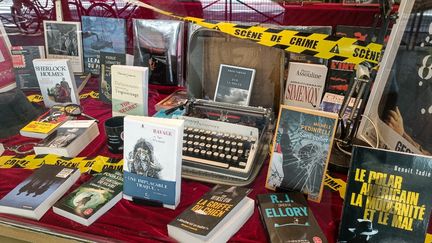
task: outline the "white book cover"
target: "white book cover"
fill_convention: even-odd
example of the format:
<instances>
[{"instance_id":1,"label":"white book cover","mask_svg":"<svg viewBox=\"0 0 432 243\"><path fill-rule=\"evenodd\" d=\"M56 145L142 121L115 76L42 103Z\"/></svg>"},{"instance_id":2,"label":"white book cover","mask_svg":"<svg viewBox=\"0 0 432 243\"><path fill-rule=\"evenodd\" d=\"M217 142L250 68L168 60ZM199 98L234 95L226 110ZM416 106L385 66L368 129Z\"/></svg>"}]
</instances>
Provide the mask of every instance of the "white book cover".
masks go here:
<instances>
[{"instance_id":1,"label":"white book cover","mask_svg":"<svg viewBox=\"0 0 432 243\"><path fill-rule=\"evenodd\" d=\"M182 144L184 121L179 119L171 119L137 116L126 116L124 122L124 165L123 169L124 173L124 198L132 201L139 200L147 200L161 204L165 207L172 209L176 208L180 200L181 178L182 152Z\"/></svg>"},{"instance_id":2,"label":"white book cover","mask_svg":"<svg viewBox=\"0 0 432 243\"><path fill-rule=\"evenodd\" d=\"M298 63L294 62L290 62L289 67L289 71L286 86L284 97L283 104L312 109L318 110L320 107L320 102L325 84L326 77L328 69L325 65L318 64Z\"/></svg>"},{"instance_id":3,"label":"white book cover","mask_svg":"<svg viewBox=\"0 0 432 243\"><path fill-rule=\"evenodd\" d=\"M47 54L47 58L52 59L57 59L62 58L69 59L71 62L72 69L74 73L84 73L83 55L82 40L81 22L72 22L50 21L44 21L44 29L45 45Z\"/></svg>"},{"instance_id":4,"label":"white book cover","mask_svg":"<svg viewBox=\"0 0 432 243\"><path fill-rule=\"evenodd\" d=\"M112 115L115 116L136 115L143 116L147 116L148 112L148 68L144 67L121 65L111 65L112 105Z\"/></svg>"},{"instance_id":5,"label":"white book cover","mask_svg":"<svg viewBox=\"0 0 432 243\"><path fill-rule=\"evenodd\" d=\"M54 105L79 104L79 93L78 95L75 79L73 73L71 69L70 61L67 59L34 59L33 64L45 106L47 107L51 107Z\"/></svg>"}]
</instances>

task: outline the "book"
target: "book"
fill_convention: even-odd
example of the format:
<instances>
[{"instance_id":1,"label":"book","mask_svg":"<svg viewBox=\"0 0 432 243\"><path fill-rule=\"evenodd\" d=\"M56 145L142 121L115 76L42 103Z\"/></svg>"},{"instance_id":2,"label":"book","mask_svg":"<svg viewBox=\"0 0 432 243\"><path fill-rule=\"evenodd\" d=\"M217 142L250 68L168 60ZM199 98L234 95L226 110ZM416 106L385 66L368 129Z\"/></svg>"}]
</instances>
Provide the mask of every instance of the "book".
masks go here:
<instances>
[{"instance_id":1,"label":"book","mask_svg":"<svg viewBox=\"0 0 432 243\"><path fill-rule=\"evenodd\" d=\"M312 109L319 109L319 105L321 100L325 84L326 77L327 73L327 67L324 65L318 64L298 63L294 62L290 62L287 81L283 100L283 104L295 106Z\"/></svg>"},{"instance_id":2,"label":"book","mask_svg":"<svg viewBox=\"0 0 432 243\"><path fill-rule=\"evenodd\" d=\"M156 104L155 107L156 111L159 111L163 109L168 110L168 109L176 107L185 103L188 99L188 95L186 90L177 90Z\"/></svg>"},{"instance_id":3,"label":"book","mask_svg":"<svg viewBox=\"0 0 432 243\"><path fill-rule=\"evenodd\" d=\"M0 212L3 213L16 215L33 219L39 220L64 193L77 181L80 176L80 172L79 169L56 165L49 165L45 164L33 172L32 175L27 178L0 200Z\"/></svg>"},{"instance_id":4,"label":"book","mask_svg":"<svg viewBox=\"0 0 432 243\"><path fill-rule=\"evenodd\" d=\"M54 105L63 105L72 103L76 104L80 103L78 91L76 85L75 78L71 68L70 61L67 59L34 59L33 63L44 103L46 107L51 107Z\"/></svg>"},{"instance_id":5,"label":"book","mask_svg":"<svg viewBox=\"0 0 432 243\"><path fill-rule=\"evenodd\" d=\"M71 120L65 122L52 133L44 139L34 146L35 154L53 154L61 156L70 157L75 157L89 144L99 135L99 130L97 124L95 120Z\"/></svg>"},{"instance_id":6,"label":"book","mask_svg":"<svg viewBox=\"0 0 432 243\"><path fill-rule=\"evenodd\" d=\"M321 242L325 243L328 242L324 234L318 224L311 210L308 206L307 202L303 194L298 192L289 192L285 193L270 193L257 195L257 202L260 215L263 224L268 234L268 238L271 243L285 242L286 243L295 243L299 242L310 243Z\"/></svg>"},{"instance_id":7,"label":"book","mask_svg":"<svg viewBox=\"0 0 432 243\"><path fill-rule=\"evenodd\" d=\"M123 174L121 171L113 170L104 170L89 181L83 184L72 192L61 199L53 207L54 214L55 213L70 219L86 226L90 225L115 205L122 198L123 180Z\"/></svg>"},{"instance_id":8,"label":"book","mask_svg":"<svg viewBox=\"0 0 432 243\"><path fill-rule=\"evenodd\" d=\"M339 231L338 242L425 242L425 238L431 213L432 194L429 188L432 183L432 157L365 147L354 146L351 161L351 165L347 181L347 186L343 208L342 218Z\"/></svg>"},{"instance_id":9,"label":"book","mask_svg":"<svg viewBox=\"0 0 432 243\"><path fill-rule=\"evenodd\" d=\"M20 130L20 135L27 137L42 138L41 139L45 138L53 132L62 124L72 118L66 114L63 106L55 105L47 111L37 118L29 123Z\"/></svg>"},{"instance_id":10,"label":"book","mask_svg":"<svg viewBox=\"0 0 432 243\"><path fill-rule=\"evenodd\" d=\"M182 153L182 145L184 121L179 119L169 119L138 116L126 116L124 120L124 182L123 197L128 200L146 200L160 204L167 208L175 209L180 201L181 177Z\"/></svg>"},{"instance_id":11,"label":"book","mask_svg":"<svg viewBox=\"0 0 432 243\"><path fill-rule=\"evenodd\" d=\"M332 113L289 106L281 105L278 118L276 132L274 138L271 158L266 181L266 187L273 190L278 187L290 190L299 191L308 195L308 199L316 202L320 202L323 189L324 176L326 172L335 132L337 125L338 116Z\"/></svg>"},{"instance_id":12,"label":"book","mask_svg":"<svg viewBox=\"0 0 432 243\"><path fill-rule=\"evenodd\" d=\"M84 55L84 72L96 75L100 75L101 68L100 67L100 53L101 51L126 54L126 38L125 19L117 18L112 18L89 16L82 16L82 31Z\"/></svg>"},{"instance_id":13,"label":"book","mask_svg":"<svg viewBox=\"0 0 432 243\"><path fill-rule=\"evenodd\" d=\"M100 54L100 60L101 72L99 78L99 99L106 103L111 103L112 99L111 70L111 65L126 65L126 55L123 53L116 53L101 51Z\"/></svg>"},{"instance_id":14,"label":"book","mask_svg":"<svg viewBox=\"0 0 432 243\"><path fill-rule=\"evenodd\" d=\"M9 91L16 87L15 77L13 69L13 64L10 50L11 48L11 44L2 22L0 20L0 91L1 93Z\"/></svg>"},{"instance_id":15,"label":"book","mask_svg":"<svg viewBox=\"0 0 432 243\"><path fill-rule=\"evenodd\" d=\"M222 185L216 185L212 190L202 196L198 201L193 204L168 224L168 235L176 240L180 242L226 242L243 226L253 213L254 209L254 201L247 196L251 189L239 187Z\"/></svg>"},{"instance_id":16,"label":"book","mask_svg":"<svg viewBox=\"0 0 432 243\"><path fill-rule=\"evenodd\" d=\"M332 93L326 92L324 95L320 105L320 110L321 110L338 114L342 106L342 104L344 100L344 96ZM355 99L351 98L345 111L345 112L342 117L343 121L346 122L350 115L353 109L355 103ZM360 108L361 104L361 99L358 105L358 108ZM357 114L357 110L356 109L355 114ZM352 123L351 126L353 125Z\"/></svg>"},{"instance_id":17,"label":"book","mask_svg":"<svg viewBox=\"0 0 432 243\"><path fill-rule=\"evenodd\" d=\"M74 74L74 78L76 85L77 89L77 93L80 93L84 88L87 83L91 77L91 74L89 73L85 74L85 73L81 74Z\"/></svg>"},{"instance_id":18,"label":"book","mask_svg":"<svg viewBox=\"0 0 432 243\"><path fill-rule=\"evenodd\" d=\"M220 67L214 97L214 101L221 102L230 103L247 106L249 103L252 91L253 84L255 77L255 69L248 68L221 64Z\"/></svg>"},{"instance_id":19,"label":"book","mask_svg":"<svg viewBox=\"0 0 432 243\"><path fill-rule=\"evenodd\" d=\"M111 65L111 77L112 99L112 115L115 116L136 115L147 116L148 112L148 68L143 67L120 65Z\"/></svg>"},{"instance_id":20,"label":"book","mask_svg":"<svg viewBox=\"0 0 432 243\"><path fill-rule=\"evenodd\" d=\"M81 22L74 22L70 21L66 22L60 21L51 21L43 20L44 28L45 47L47 54L47 58L52 59L69 59L71 64L72 70L75 73L84 73L83 57L82 38L81 32Z\"/></svg>"},{"instance_id":21,"label":"book","mask_svg":"<svg viewBox=\"0 0 432 243\"><path fill-rule=\"evenodd\" d=\"M39 89L39 85L38 83L33 65L33 60L36 59L45 58L45 52L43 46L12 46L11 50L14 69L15 76L17 85L17 87L23 90L30 90Z\"/></svg>"}]
</instances>

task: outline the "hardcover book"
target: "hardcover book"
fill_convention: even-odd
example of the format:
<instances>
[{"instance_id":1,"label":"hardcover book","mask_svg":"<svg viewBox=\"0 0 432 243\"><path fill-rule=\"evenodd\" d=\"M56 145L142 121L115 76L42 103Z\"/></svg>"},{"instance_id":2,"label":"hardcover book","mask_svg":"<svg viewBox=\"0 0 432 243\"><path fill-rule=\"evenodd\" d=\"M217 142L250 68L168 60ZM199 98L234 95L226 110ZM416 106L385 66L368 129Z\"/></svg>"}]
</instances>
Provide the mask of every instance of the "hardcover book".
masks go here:
<instances>
[{"instance_id":1,"label":"hardcover book","mask_svg":"<svg viewBox=\"0 0 432 243\"><path fill-rule=\"evenodd\" d=\"M58 106L56 105L52 107L47 111L36 119L32 121L20 130L20 134L23 136L28 137L41 138L45 138L53 132L55 131L55 129L68 120L72 118L66 114L63 106Z\"/></svg>"},{"instance_id":2,"label":"hardcover book","mask_svg":"<svg viewBox=\"0 0 432 243\"><path fill-rule=\"evenodd\" d=\"M89 144L99 135L99 130L96 121L92 120L71 120L67 121L63 124L56 130L40 142L34 146L35 154L53 154L61 156L70 157L75 157Z\"/></svg>"},{"instance_id":3,"label":"hardcover book","mask_svg":"<svg viewBox=\"0 0 432 243\"><path fill-rule=\"evenodd\" d=\"M12 46L11 52L12 56L13 63L17 87L23 90L39 89L39 85L36 76L33 64L33 60L36 59L45 58L45 52L43 46Z\"/></svg>"},{"instance_id":4,"label":"hardcover book","mask_svg":"<svg viewBox=\"0 0 432 243\"><path fill-rule=\"evenodd\" d=\"M11 49L11 45L7 34L5 30L1 21L0 22L0 92L5 92L11 90L16 87L15 76L13 70L13 64L10 49Z\"/></svg>"},{"instance_id":5,"label":"hardcover book","mask_svg":"<svg viewBox=\"0 0 432 243\"><path fill-rule=\"evenodd\" d=\"M246 196L252 190L240 187L221 185L216 185L212 190L201 197L198 201L193 204L172 221L168 225L168 235L180 242L226 242L243 226L253 213L254 209L254 201Z\"/></svg>"},{"instance_id":6,"label":"hardcover book","mask_svg":"<svg viewBox=\"0 0 432 243\"><path fill-rule=\"evenodd\" d=\"M177 90L156 104L155 107L156 111L159 111L163 109L167 110L171 108L178 107L178 106L183 104L187 101L188 97L187 91L185 90Z\"/></svg>"},{"instance_id":7,"label":"hardcover book","mask_svg":"<svg viewBox=\"0 0 432 243\"><path fill-rule=\"evenodd\" d=\"M183 129L184 121L179 119L169 119L139 116L126 116L124 120L124 165L123 169L124 173L124 198L130 200L146 200L162 204L165 208L176 209L180 199L181 179L182 149Z\"/></svg>"},{"instance_id":8,"label":"hardcover book","mask_svg":"<svg viewBox=\"0 0 432 243\"><path fill-rule=\"evenodd\" d=\"M221 102L230 103L247 106L249 103L252 91L253 83L255 76L255 69L234 66L222 64L221 63L215 91L214 101Z\"/></svg>"},{"instance_id":9,"label":"hardcover book","mask_svg":"<svg viewBox=\"0 0 432 243\"><path fill-rule=\"evenodd\" d=\"M112 101L112 112L113 116L138 115L143 116L147 116L148 112L148 68L143 67L120 65L112 65L111 68Z\"/></svg>"},{"instance_id":10,"label":"hardcover book","mask_svg":"<svg viewBox=\"0 0 432 243\"><path fill-rule=\"evenodd\" d=\"M313 201L320 202L323 188L324 176L327 169L328 162L331 151L338 118L337 114L282 105L280 109L276 132L273 143L271 159L266 181L266 187L273 190L278 187L290 190L300 191L308 195L308 199Z\"/></svg>"},{"instance_id":11,"label":"hardcover book","mask_svg":"<svg viewBox=\"0 0 432 243\"><path fill-rule=\"evenodd\" d=\"M71 64L72 70L75 73L84 73L83 56L82 43L81 26L80 22L76 22L48 21L44 20L44 28L45 48L47 52L47 58L52 59L69 59Z\"/></svg>"},{"instance_id":12,"label":"hardcover book","mask_svg":"<svg viewBox=\"0 0 432 243\"><path fill-rule=\"evenodd\" d=\"M432 194L430 190L432 183L432 157L371 148L354 146L348 178L338 241L341 242L424 242L431 213Z\"/></svg>"},{"instance_id":13,"label":"hardcover book","mask_svg":"<svg viewBox=\"0 0 432 243\"><path fill-rule=\"evenodd\" d=\"M0 200L0 212L3 213L12 214L37 220L39 220L52 205L75 183L80 176L80 173L78 169L55 165L43 165L33 173L33 174L22 182Z\"/></svg>"},{"instance_id":14,"label":"hardcover book","mask_svg":"<svg viewBox=\"0 0 432 243\"><path fill-rule=\"evenodd\" d=\"M90 225L122 199L123 179L123 174L121 171L113 170L105 170L97 175L89 181L85 183L57 202L53 207L54 214L55 213L70 219L86 226Z\"/></svg>"},{"instance_id":15,"label":"hardcover book","mask_svg":"<svg viewBox=\"0 0 432 243\"><path fill-rule=\"evenodd\" d=\"M54 105L63 105L72 103L79 104L79 95L77 89L74 75L71 68L70 61L67 59L34 59L33 63L44 103L46 107L51 107Z\"/></svg>"},{"instance_id":16,"label":"hardcover book","mask_svg":"<svg viewBox=\"0 0 432 243\"><path fill-rule=\"evenodd\" d=\"M90 73L96 75L100 75L100 51L126 54L126 38L125 19L117 18L111 18L88 16L83 16L82 20L84 59L84 69L86 73Z\"/></svg>"},{"instance_id":17,"label":"hardcover book","mask_svg":"<svg viewBox=\"0 0 432 243\"><path fill-rule=\"evenodd\" d=\"M257 195L257 201L261 219L268 234L269 241L272 243L296 243L300 242L305 243L327 242L326 238L319 226L311 210L308 206L305 198L303 194L298 192L288 192L286 193L274 193Z\"/></svg>"},{"instance_id":18,"label":"hardcover book","mask_svg":"<svg viewBox=\"0 0 432 243\"><path fill-rule=\"evenodd\" d=\"M107 103L111 103L112 99L112 91L111 86L112 88L111 77L111 65L126 65L126 55L123 53L116 53L101 51L100 54L100 60L101 72L99 78L99 97L103 102Z\"/></svg>"}]
</instances>

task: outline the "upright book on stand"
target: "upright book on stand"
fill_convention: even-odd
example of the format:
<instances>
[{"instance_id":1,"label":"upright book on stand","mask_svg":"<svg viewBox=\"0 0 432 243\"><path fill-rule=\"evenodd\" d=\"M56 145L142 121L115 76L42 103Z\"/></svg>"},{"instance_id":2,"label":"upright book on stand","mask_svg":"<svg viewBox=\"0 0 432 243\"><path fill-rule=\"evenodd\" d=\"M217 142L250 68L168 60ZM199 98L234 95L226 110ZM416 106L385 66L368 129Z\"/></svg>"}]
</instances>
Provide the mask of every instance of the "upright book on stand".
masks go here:
<instances>
[{"instance_id":1,"label":"upright book on stand","mask_svg":"<svg viewBox=\"0 0 432 243\"><path fill-rule=\"evenodd\" d=\"M344 203L338 241L343 242L425 242L425 238L431 213L432 195L430 188L432 184L432 157L371 148L355 146L353 150Z\"/></svg>"},{"instance_id":2,"label":"upright book on stand","mask_svg":"<svg viewBox=\"0 0 432 243\"><path fill-rule=\"evenodd\" d=\"M100 62L101 72L99 78L99 99L106 103L112 103L112 93L111 70L111 65L126 65L126 53L116 53L101 51L100 54Z\"/></svg>"},{"instance_id":3,"label":"upright book on stand","mask_svg":"<svg viewBox=\"0 0 432 243\"><path fill-rule=\"evenodd\" d=\"M175 209L180 201L181 177L182 151L182 145L184 121L179 119L172 119L136 116L126 116L124 120L124 199L135 201L140 201L144 200L158 204L171 209Z\"/></svg>"},{"instance_id":4,"label":"upright book on stand","mask_svg":"<svg viewBox=\"0 0 432 243\"><path fill-rule=\"evenodd\" d=\"M38 169L29 177L22 182L0 200L0 212L3 213L12 214L37 220L39 220L45 213L78 179L80 175L79 169L75 168L70 168L62 166L52 165L43 165Z\"/></svg>"}]
</instances>

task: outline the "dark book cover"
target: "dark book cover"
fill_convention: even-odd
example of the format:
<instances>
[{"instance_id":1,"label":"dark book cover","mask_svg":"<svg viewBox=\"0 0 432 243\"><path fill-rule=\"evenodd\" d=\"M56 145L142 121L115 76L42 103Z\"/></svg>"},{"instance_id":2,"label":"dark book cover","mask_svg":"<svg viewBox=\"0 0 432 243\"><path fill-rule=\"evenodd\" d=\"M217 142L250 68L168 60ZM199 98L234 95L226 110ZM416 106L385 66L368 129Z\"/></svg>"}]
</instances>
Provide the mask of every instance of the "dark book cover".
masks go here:
<instances>
[{"instance_id":1,"label":"dark book cover","mask_svg":"<svg viewBox=\"0 0 432 243\"><path fill-rule=\"evenodd\" d=\"M324 175L327 168L337 122L337 114L282 105L280 110L274 142L269 170L267 180L266 187L272 189L279 187L296 191L300 191L308 195L308 199L319 202L321 198L323 187Z\"/></svg>"},{"instance_id":2,"label":"dark book cover","mask_svg":"<svg viewBox=\"0 0 432 243\"><path fill-rule=\"evenodd\" d=\"M174 220L170 224L170 225L198 235L206 236L217 226L219 222L231 212L239 202L247 196L251 189L239 187L222 185L217 185L209 192L204 195L199 200L184 211Z\"/></svg>"},{"instance_id":3,"label":"dark book cover","mask_svg":"<svg viewBox=\"0 0 432 243\"><path fill-rule=\"evenodd\" d=\"M267 231L270 242L275 243L281 242L290 243L306 243L327 242L326 238L315 219L312 212L308 206L305 198L303 194L298 192L288 192L286 193L274 193L257 195L257 200L261 219Z\"/></svg>"},{"instance_id":4,"label":"dark book cover","mask_svg":"<svg viewBox=\"0 0 432 243\"><path fill-rule=\"evenodd\" d=\"M43 58L45 57L44 50L44 46L13 46L11 50L12 57L17 86L19 89L26 90L39 89L39 85L34 68L33 63L33 59Z\"/></svg>"},{"instance_id":5,"label":"dark book cover","mask_svg":"<svg viewBox=\"0 0 432 243\"><path fill-rule=\"evenodd\" d=\"M78 169L61 166L51 165L44 165L38 169L29 177L22 182L4 197L0 201L0 206L3 206L29 210L34 210L40 205L68 179Z\"/></svg>"},{"instance_id":6,"label":"dark book cover","mask_svg":"<svg viewBox=\"0 0 432 243\"><path fill-rule=\"evenodd\" d=\"M71 214L87 219L97 213L99 209L108 203L120 193L123 191L123 174L121 171L109 170L105 170L89 181L79 187L55 204L54 206Z\"/></svg>"},{"instance_id":7,"label":"dark book cover","mask_svg":"<svg viewBox=\"0 0 432 243\"><path fill-rule=\"evenodd\" d=\"M347 186L338 241L343 242L396 242L400 243L411 242L424 242L431 211L432 194L430 190L432 183L432 157L390 151L363 147L354 147L352 156L351 165L348 177Z\"/></svg>"},{"instance_id":8,"label":"dark book cover","mask_svg":"<svg viewBox=\"0 0 432 243\"><path fill-rule=\"evenodd\" d=\"M112 99L111 76L111 65L126 65L126 53L117 53L101 51L100 54L100 61L101 71L99 79L99 99L106 103L111 103Z\"/></svg>"},{"instance_id":9,"label":"dark book cover","mask_svg":"<svg viewBox=\"0 0 432 243\"><path fill-rule=\"evenodd\" d=\"M82 22L84 58L84 71L87 73L91 73L96 75L100 75L100 51L119 53L126 53L126 37L125 20L120 18L111 18L88 16L82 16Z\"/></svg>"}]
</instances>

